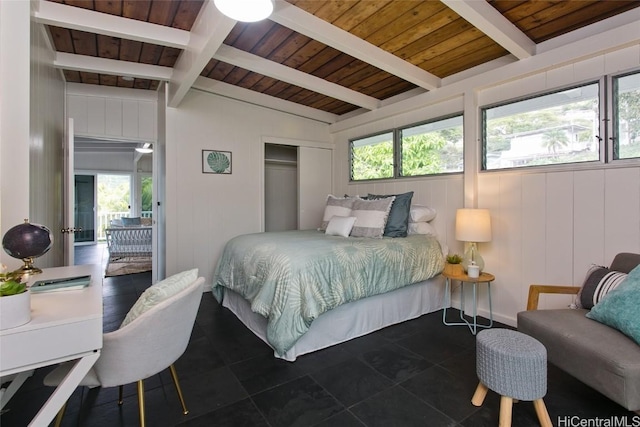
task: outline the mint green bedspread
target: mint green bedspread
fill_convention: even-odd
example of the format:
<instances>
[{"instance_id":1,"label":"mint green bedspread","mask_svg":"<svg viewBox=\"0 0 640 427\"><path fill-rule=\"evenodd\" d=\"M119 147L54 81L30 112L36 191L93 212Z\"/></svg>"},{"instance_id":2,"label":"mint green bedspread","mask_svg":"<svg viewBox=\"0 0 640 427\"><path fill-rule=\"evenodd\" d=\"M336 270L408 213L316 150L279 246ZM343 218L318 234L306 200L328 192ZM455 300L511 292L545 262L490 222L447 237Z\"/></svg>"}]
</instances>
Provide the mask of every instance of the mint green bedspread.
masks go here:
<instances>
[{"instance_id":1,"label":"mint green bedspread","mask_svg":"<svg viewBox=\"0 0 640 427\"><path fill-rule=\"evenodd\" d=\"M323 313L340 305L366 297L387 292L401 287L431 278L441 272L444 266L444 259L440 245L435 237L424 235L411 235L405 238L384 238L380 239L328 236L321 232L313 230L274 232L251 234L235 237L227 243L215 271L212 293L221 302L226 287L240 294L251 303L251 309L268 319L267 338L277 354L283 355L307 331L313 320Z\"/></svg>"}]
</instances>

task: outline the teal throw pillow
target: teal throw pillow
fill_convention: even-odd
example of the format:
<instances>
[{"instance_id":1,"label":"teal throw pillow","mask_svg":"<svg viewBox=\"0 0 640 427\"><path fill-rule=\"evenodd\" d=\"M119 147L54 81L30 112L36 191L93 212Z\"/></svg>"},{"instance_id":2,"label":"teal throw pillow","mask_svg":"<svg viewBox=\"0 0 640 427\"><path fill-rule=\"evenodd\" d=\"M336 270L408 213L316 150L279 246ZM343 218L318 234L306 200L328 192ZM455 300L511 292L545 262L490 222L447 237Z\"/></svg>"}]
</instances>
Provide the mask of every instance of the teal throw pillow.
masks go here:
<instances>
[{"instance_id":1,"label":"teal throw pillow","mask_svg":"<svg viewBox=\"0 0 640 427\"><path fill-rule=\"evenodd\" d=\"M372 200L386 198L395 196L385 227L383 235L389 237L407 237L408 233L408 226L411 203L414 192L413 191L396 195L379 195L369 194L365 199Z\"/></svg>"},{"instance_id":2,"label":"teal throw pillow","mask_svg":"<svg viewBox=\"0 0 640 427\"><path fill-rule=\"evenodd\" d=\"M171 276L153 285L145 290L127 314L120 327L122 328L150 309L154 306L163 301L180 292L198 279L198 269L194 268Z\"/></svg>"},{"instance_id":3,"label":"teal throw pillow","mask_svg":"<svg viewBox=\"0 0 640 427\"><path fill-rule=\"evenodd\" d=\"M631 338L640 345L640 266L636 266L629 274L626 279L610 292L586 314L587 317L609 326L618 330Z\"/></svg>"}]
</instances>

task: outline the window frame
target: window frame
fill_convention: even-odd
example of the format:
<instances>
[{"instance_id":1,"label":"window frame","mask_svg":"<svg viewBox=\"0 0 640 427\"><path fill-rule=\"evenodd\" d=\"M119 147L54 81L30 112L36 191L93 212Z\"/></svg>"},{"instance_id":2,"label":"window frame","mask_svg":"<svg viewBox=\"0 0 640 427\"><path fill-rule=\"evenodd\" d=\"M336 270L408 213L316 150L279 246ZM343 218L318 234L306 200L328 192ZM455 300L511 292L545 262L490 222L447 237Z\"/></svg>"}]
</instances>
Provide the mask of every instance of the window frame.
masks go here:
<instances>
[{"instance_id":1,"label":"window frame","mask_svg":"<svg viewBox=\"0 0 640 427\"><path fill-rule=\"evenodd\" d=\"M460 111L426 120L417 122L386 130L348 139L348 147L349 183L364 183L374 181L404 179L412 179L447 175L463 174L465 169L465 157L464 130L464 112ZM460 117L462 121L462 132L463 146L461 160L463 165L461 171L446 172L418 175L411 175L407 176L401 175L402 163L402 145L401 134L403 130L450 119L456 117ZM393 157L393 176L380 178L362 179L355 180L353 177L353 145L354 141L365 139L380 135L387 133L392 133Z\"/></svg>"},{"instance_id":2,"label":"window frame","mask_svg":"<svg viewBox=\"0 0 640 427\"><path fill-rule=\"evenodd\" d=\"M396 138L395 129L386 129L386 130L369 134L368 135L360 136L356 138L352 138L348 140L348 148L349 170L349 182L364 182L394 179L396 175L397 171L397 165L395 153L395 142ZM387 177L363 179L355 180L353 177L353 146L354 142L360 140L370 138L381 135L387 134L388 133L392 133L392 170L393 172L391 177Z\"/></svg>"},{"instance_id":3,"label":"window frame","mask_svg":"<svg viewBox=\"0 0 640 427\"><path fill-rule=\"evenodd\" d=\"M617 87L616 83L619 79L627 76L636 75L640 78L640 66L632 69L627 70L612 74L606 76L606 82L610 90L607 91L606 96L608 108L606 117L604 119L607 124L607 163L625 165L623 164L640 161L640 157L619 158L619 153L620 149L619 144L618 126L619 122L616 92L617 92Z\"/></svg>"},{"instance_id":4,"label":"window frame","mask_svg":"<svg viewBox=\"0 0 640 427\"><path fill-rule=\"evenodd\" d=\"M606 107L602 94L606 91L606 80L603 75L602 77L587 80L571 84L537 92L523 96L513 98L490 104L479 106L479 116L480 156L479 163L481 173L490 172L519 171L541 169L574 169L577 167L588 167L598 163L600 165L605 164L605 149L606 144L603 144L603 139L600 135L606 134L604 115ZM586 87L595 84L597 85L598 99L598 129L594 137L598 145L598 159L583 161L555 163L543 165L517 166L487 169L487 120L486 116L488 110L499 107L535 99L571 90Z\"/></svg>"}]
</instances>

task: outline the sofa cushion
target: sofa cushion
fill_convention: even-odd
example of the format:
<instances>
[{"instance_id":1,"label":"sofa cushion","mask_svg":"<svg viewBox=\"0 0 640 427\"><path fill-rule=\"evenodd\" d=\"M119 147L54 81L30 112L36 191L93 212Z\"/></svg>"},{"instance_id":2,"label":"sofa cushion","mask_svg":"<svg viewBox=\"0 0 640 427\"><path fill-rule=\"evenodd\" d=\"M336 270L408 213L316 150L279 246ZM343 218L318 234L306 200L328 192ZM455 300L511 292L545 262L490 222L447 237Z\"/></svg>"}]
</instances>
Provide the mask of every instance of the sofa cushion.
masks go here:
<instances>
[{"instance_id":1,"label":"sofa cushion","mask_svg":"<svg viewBox=\"0 0 640 427\"><path fill-rule=\"evenodd\" d=\"M618 287L610 292L607 296L594 306L590 312L586 314L587 317L612 327L620 331L631 338L640 345L640 266L637 266Z\"/></svg>"},{"instance_id":2,"label":"sofa cushion","mask_svg":"<svg viewBox=\"0 0 640 427\"><path fill-rule=\"evenodd\" d=\"M132 226L140 226L141 224L141 218L139 217L122 217L121 219L123 226L127 227Z\"/></svg>"},{"instance_id":3,"label":"sofa cushion","mask_svg":"<svg viewBox=\"0 0 640 427\"><path fill-rule=\"evenodd\" d=\"M539 340L547 349L549 361L593 388L630 410L640 410L640 346L628 337L617 330L586 317L587 309L555 309L518 312L518 330Z\"/></svg>"}]
</instances>

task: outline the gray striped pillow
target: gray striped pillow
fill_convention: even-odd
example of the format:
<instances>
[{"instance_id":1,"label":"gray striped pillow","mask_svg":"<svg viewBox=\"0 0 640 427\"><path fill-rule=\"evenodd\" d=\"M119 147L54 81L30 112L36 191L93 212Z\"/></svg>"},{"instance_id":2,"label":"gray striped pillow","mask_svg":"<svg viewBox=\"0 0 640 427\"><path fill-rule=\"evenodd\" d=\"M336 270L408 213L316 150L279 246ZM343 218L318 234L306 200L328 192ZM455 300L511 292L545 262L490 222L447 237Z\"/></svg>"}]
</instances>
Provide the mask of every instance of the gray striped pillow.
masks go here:
<instances>
[{"instance_id":1,"label":"gray striped pillow","mask_svg":"<svg viewBox=\"0 0 640 427\"><path fill-rule=\"evenodd\" d=\"M328 195L323 217L322 223L320 229L321 231L325 231L329 222L333 216L348 217L350 216L353 203L356 199L349 197L339 198L332 195Z\"/></svg>"},{"instance_id":2,"label":"gray striped pillow","mask_svg":"<svg viewBox=\"0 0 640 427\"><path fill-rule=\"evenodd\" d=\"M351 215L357 218L351 233L351 237L363 237L382 238L385 228L391 207L395 199L395 195L384 199L372 200L355 199L352 206Z\"/></svg>"},{"instance_id":3,"label":"gray striped pillow","mask_svg":"<svg viewBox=\"0 0 640 427\"><path fill-rule=\"evenodd\" d=\"M588 271L582 287L578 295L576 303L580 308L590 309L604 298L609 292L615 288L626 279L627 274L622 272L614 271L602 266L592 265Z\"/></svg>"}]
</instances>

